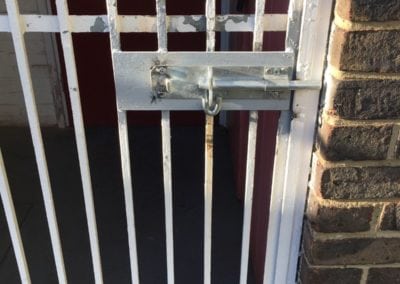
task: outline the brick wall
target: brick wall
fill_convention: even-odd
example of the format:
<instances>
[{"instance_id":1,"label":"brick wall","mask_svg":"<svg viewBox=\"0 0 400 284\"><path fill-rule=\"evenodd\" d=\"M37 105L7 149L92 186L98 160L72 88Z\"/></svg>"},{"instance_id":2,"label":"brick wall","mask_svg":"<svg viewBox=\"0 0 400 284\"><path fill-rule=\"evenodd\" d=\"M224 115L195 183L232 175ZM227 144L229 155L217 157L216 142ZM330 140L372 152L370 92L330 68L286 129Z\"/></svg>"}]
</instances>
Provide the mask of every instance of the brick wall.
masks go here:
<instances>
[{"instance_id":1,"label":"brick wall","mask_svg":"<svg viewBox=\"0 0 400 284\"><path fill-rule=\"evenodd\" d=\"M329 47L327 85L325 99L313 162L312 175L304 228L301 263L299 276L301 283L374 283L400 283L400 144L399 140L400 126L400 0L337 0Z\"/></svg>"}]
</instances>

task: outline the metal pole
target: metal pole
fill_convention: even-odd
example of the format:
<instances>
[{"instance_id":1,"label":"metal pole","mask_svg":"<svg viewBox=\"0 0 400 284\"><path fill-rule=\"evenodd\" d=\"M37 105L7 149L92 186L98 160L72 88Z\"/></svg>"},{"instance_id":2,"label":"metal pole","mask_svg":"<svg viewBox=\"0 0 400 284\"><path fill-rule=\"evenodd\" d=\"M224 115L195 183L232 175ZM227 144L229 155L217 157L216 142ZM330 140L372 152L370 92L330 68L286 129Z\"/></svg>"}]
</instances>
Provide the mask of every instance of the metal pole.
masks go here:
<instances>
[{"instance_id":1,"label":"metal pole","mask_svg":"<svg viewBox=\"0 0 400 284\"><path fill-rule=\"evenodd\" d=\"M6 0L6 5L9 18L9 25L11 30L21 82L25 103L35 154L39 175L46 214L57 273L58 281L63 284L67 282L64 262L58 227L50 181L45 153L38 114L30 69L24 37L24 29L20 20L20 12L16 0Z\"/></svg>"},{"instance_id":2,"label":"metal pole","mask_svg":"<svg viewBox=\"0 0 400 284\"><path fill-rule=\"evenodd\" d=\"M22 284L30 284L31 282L29 271L23 246L23 244L19 228L18 220L16 216L14 205L11 194L8 181L2 154L0 148L0 193L4 209L12 243L20 276Z\"/></svg>"}]
</instances>

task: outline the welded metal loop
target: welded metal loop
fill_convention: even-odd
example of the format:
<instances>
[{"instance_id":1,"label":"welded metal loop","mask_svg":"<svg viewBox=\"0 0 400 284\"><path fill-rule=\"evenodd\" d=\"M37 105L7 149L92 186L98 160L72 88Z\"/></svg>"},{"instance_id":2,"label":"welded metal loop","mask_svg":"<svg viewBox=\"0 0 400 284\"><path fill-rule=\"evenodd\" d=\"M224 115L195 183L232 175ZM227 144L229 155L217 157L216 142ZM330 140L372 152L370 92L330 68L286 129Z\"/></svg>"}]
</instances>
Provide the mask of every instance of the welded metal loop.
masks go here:
<instances>
[{"instance_id":1,"label":"welded metal loop","mask_svg":"<svg viewBox=\"0 0 400 284\"><path fill-rule=\"evenodd\" d=\"M202 105L204 112L208 115L214 116L218 114L220 112L222 103L222 98L220 97L215 98L214 96L213 89L213 72L212 67L208 67L208 73L207 80L208 88L205 94L202 99Z\"/></svg>"}]
</instances>

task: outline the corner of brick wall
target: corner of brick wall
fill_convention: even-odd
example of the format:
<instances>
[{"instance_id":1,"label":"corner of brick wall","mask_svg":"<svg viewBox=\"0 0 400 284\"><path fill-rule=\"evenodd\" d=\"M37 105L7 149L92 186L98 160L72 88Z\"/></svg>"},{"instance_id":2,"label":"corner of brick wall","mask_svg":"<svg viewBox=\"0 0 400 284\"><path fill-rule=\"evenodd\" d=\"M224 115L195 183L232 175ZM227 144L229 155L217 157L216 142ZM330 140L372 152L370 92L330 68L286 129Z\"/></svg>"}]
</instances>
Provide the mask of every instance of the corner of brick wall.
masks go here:
<instances>
[{"instance_id":1,"label":"corner of brick wall","mask_svg":"<svg viewBox=\"0 0 400 284\"><path fill-rule=\"evenodd\" d=\"M299 280L302 284L339 283L368 283L372 284L389 283L400 283L400 0L337 0L329 47L324 108L321 115L313 161L312 172L304 228L299 276Z\"/></svg>"}]
</instances>

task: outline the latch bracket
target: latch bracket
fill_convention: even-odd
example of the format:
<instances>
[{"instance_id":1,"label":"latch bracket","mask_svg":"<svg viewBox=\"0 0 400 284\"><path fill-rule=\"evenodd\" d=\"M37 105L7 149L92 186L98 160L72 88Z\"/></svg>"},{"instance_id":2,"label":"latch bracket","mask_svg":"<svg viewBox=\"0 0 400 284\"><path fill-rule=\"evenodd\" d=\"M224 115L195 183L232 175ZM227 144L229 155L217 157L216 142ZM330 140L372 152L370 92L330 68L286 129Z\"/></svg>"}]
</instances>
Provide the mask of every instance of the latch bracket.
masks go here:
<instances>
[{"instance_id":1,"label":"latch bracket","mask_svg":"<svg viewBox=\"0 0 400 284\"><path fill-rule=\"evenodd\" d=\"M209 86L212 85L212 96L209 95L209 110L215 110L217 99L222 103L216 105L224 110L288 110L291 106L291 90L302 88L320 89L320 82L302 81L289 81L289 75L294 64L294 55L290 51L280 52L167 52L163 53L153 52L117 52L113 53L118 109L126 110L202 110L207 103L204 99L209 92ZM210 67L212 71L211 82L208 76Z\"/></svg>"}]
</instances>

